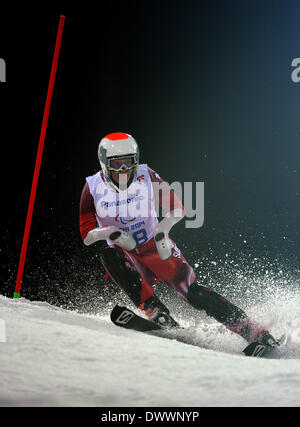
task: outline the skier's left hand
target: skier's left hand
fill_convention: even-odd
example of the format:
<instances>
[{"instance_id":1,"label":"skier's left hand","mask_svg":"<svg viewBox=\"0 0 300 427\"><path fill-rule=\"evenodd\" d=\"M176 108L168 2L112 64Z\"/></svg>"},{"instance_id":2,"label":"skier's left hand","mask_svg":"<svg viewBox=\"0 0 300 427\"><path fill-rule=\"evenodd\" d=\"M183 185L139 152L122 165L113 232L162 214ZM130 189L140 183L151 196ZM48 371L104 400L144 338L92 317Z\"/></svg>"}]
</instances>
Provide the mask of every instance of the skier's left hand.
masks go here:
<instances>
[{"instance_id":1,"label":"skier's left hand","mask_svg":"<svg viewBox=\"0 0 300 427\"><path fill-rule=\"evenodd\" d=\"M158 223L154 230L154 239L156 244L157 250L160 256L163 260L167 260L172 256L172 252L169 237L169 233L172 227L184 217L184 211L181 209L177 209L167 213L163 219L163 220Z\"/></svg>"}]
</instances>

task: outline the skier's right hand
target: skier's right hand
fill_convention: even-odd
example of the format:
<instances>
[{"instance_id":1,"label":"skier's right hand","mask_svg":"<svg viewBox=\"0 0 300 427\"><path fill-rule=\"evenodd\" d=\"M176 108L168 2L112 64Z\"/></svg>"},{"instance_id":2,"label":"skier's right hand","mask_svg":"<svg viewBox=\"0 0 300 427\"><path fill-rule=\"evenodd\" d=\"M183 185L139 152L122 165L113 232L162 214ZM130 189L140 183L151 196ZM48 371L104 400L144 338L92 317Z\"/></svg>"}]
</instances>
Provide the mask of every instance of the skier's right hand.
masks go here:
<instances>
[{"instance_id":1,"label":"skier's right hand","mask_svg":"<svg viewBox=\"0 0 300 427\"><path fill-rule=\"evenodd\" d=\"M127 233L114 226L110 226L106 227L99 227L89 231L84 241L85 245L90 245L100 240L109 240L121 248L128 251L133 251L136 247L136 243L134 239Z\"/></svg>"}]
</instances>

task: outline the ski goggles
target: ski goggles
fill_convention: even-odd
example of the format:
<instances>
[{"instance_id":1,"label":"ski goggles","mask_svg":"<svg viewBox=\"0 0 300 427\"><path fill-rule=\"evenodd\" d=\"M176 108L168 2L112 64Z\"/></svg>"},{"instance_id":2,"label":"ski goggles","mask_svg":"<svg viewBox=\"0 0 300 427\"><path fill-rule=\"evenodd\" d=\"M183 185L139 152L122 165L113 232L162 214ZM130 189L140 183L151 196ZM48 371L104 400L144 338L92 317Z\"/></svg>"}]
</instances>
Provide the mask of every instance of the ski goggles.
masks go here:
<instances>
[{"instance_id":1,"label":"ski goggles","mask_svg":"<svg viewBox=\"0 0 300 427\"><path fill-rule=\"evenodd\" d=\"M119 173L131 172L132 171L137 167L137 163L135 157L135 156L130 157L126 156L128 157L121 157L108 159L108 164L107 168L108 170L118 174Z\"/></svg>"}]
</instances>

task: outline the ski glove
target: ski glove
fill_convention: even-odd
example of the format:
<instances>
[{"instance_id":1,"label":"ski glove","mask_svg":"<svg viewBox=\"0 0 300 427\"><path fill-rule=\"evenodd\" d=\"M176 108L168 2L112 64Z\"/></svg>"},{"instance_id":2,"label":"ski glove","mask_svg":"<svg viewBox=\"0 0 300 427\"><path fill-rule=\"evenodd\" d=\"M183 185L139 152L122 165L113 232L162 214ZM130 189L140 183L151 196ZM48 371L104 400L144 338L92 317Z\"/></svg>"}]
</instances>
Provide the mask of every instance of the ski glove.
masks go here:
<instances>
[{"instance_id":1,"label":"ski glove","mask_svg":"<svg viewBox=\"0 0 300 427\"><path fill-rule=\"evenodd\" d=\"M167 260L172 256L171 245L169 238L169 233L172 227L184 217L184 211L181 209L176 209L167 213L162 221L155 227L154 234L154 239L156 244L157 250L162 260Z\"/></svg>"},{"instance_id":2,"label":"ski glove","mask_svg":"<svg viewBox=\"0 0 300 427\"><path fill-rule=\"evenodd\" d=\"M109 240L121 248L128 251L133 251L136 247L136 243L134 239L130 235L125 232L114 226L110 226L101 228L99 227L89 231L87 235L84 240L84 244L88 246L100 240Z\"/></svg>"}]
</instances>

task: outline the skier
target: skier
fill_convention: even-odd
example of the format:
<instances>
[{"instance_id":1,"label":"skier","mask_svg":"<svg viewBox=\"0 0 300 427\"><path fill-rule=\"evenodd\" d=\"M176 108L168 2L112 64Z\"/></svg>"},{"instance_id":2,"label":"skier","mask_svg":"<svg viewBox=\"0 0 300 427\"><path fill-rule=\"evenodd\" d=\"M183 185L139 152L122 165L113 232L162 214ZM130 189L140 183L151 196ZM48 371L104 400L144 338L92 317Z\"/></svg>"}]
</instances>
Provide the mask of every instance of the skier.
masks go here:
<instances>
[{"instance_id":1,"label":"skier","mask_svg":"<svg viewBox=\"0 0 300 427\"><path fill-rule=\"evenodd\" d=\"M143 311L151 321L167 327L179 326L170 314L169 310L160 300L154 292L153 285L160 280L176 291L178 295L196 309L204 311L232 331L240 335L248 342L257 341L274 348L278 343L269 332L256 322L249 318L245 312L208 287L206 283L198 283L195 273L179 249L169 236L170 229L185 216L184 207L180 200L166 182L146 164L139 164L139 148L135 139L127 133L115 132L104 137L99 143L98 154L101 170L95 174L86 178L80 201L80 230L83 243L88 246L98 241L102 242L100 255L103 266L110 277L129 297L136 306ZM159 203L167 212L159 223L154 203ZM163 191L154 191L154 187L158 188Z\"/></svg>"}]
</instances>

